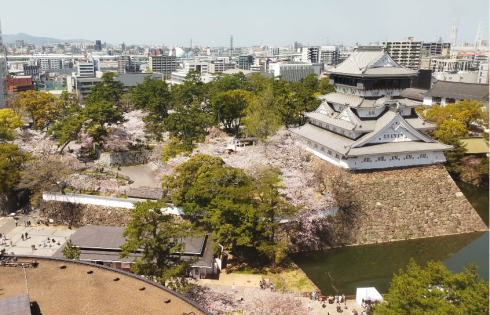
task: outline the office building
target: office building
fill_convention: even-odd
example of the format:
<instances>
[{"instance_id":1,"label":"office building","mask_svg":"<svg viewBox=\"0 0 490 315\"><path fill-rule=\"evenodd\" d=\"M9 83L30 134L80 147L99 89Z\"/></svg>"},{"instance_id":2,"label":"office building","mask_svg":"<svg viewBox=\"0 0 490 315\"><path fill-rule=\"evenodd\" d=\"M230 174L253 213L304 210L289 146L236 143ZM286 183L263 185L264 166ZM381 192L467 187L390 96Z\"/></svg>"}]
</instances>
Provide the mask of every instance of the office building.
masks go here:
<instances>
[{"instance_id":1,"label":"office building","mask_svg":"<svg viewBox=\"0 0 490 315\"><path fill-rule=\"evenodd\" d=\"M12 76L8 75L7 78L7 94L12 95L10 94L15 94L29 90L34 90L34 84L31 76Z\"/></svg>"},{"instance_id":2,"label":"office building","mask_svg":"<svg viewBox=\"0 0 490 315\"><path fill-rule=\"evenodd\" d=\"M221 62L217 61L215 62L211 62L209 65L209 73L223 72L227 70L234 69L236 69L237 65L236 63L228 62Z\"/></svg>"},{"instance_id":3,"label":"office building","mask_svg":"<svg viewBox=\"0 0 490 315\"><path fill-rule=\"evenodd\" d=\"M0 108L1 110L4 106L5 95L7 94L7 87L6 76L7 72L6 65L6 59L4 53L3 37L2 36L1 23L0 26Z\"/></svg>"},{"instance_id":4,"label":"office building","mask_svg":"<svg viewBox=\"0 0 490 315\"><path fill-rule=\"evenodd\" d=\"M387 51L391 58L398 64L409 69L416 70L420 69L421 59L422 45L422 41L415 41L413 37L408 37L408 39L401 41L388 41L386 44Z\"/></svg>"},{"instance_id":5,"label":"office building","mask_svg":"<svg viewBox=\"0 0 490 315\"><path fill-rule=\"evenodd\" d=\"M94 49L96 51L101 51L102 49L102 45L101 40L95 40Z\"/></svg>"},{"instance_id":6,"label":"office building","mask_svg":"<svg viewBox=\"0 0 490 315\"><path fill-rule=\"evenodd\" d=\"M320 55L320 47L303 47L302 50L302 62L319 63Z\"/></svg>"},{"instance_id":7,"label":"office building","mask_svg":"<svg viewBox=\"0 0 490 315\"><path fill-rule=\"evenodd\" d=\"M117 57L118 67L118 74L129 73L136 73L140 72L139 65L133 63L130 56L119 56Z\"/></svg>"},{"instance_id":8,"label":"office building","mask_svg":"<svg viewBox=\"0 0 490 315\"><path fill-rule=\"evenodd\" d=\"M22 40L16 40L15 44L15 48L18 49L23 48L24 46L24 41Z\"/></svg>"},{"instance_id":9,"label":"office building","mask_svg":"<svg viewBox=\"0 0 490 315\"><path fill-rule=\"evenodd\" d=\"M31 76L35 76L39 75L39 66L35 65L23 65L23 67L24 75Z\"/></svg>"},{"instance_id":10,"label":"office building","mask_svg":"<svg viewBox=\"0 0 490 315\"><path fill-rule=\"evenodd\" d=\"M165 56L161 55L163 56L150 56L149 59L149 68L154 72L161 73L167 76L168 76L177 69L177 65L176 58L175 56Z\"/></svg>"},{"instance_id":11,"label":"office building","mask_svg":"<svg viewBox=\"0 0 490 315\"><path fill-rule=\"evenodd\" d=\"M244 70L250 70L252 63L253 65L254 57L250 55L241 55L243 56L239 56L238 63L238 68Z\"/></svg>"},{"instance_id":12,"label":"office building","mask_svg":"<svg viewBox=\"0 0 490 315\"><path fill-rule=\"evenodd\" d=\"M274 77L281 76L285 81L292 82L297 82L301 79L312 73L319 75L321 71L322 65L317 63L318 64L306 63L293 63L280 62L276 63L269 63L269 71Z\"/></svg>"},{"instance_id":13,"label":"office building","mask_svg":"<svg viewBox=\"0 0 490 315\"><path fill-rule=\"evenodd\" d=\"M421 102L403 98L400 94L403 90L410 87L410 80L418 72L400 66L382 49L377 51L358 49L338 67L328 69L330 83L337 91L318 97L322 102L316 110L305 114L310 122L301 127L289 129L304 140L304 149L333 164L352 170L379 169L420 165L431 165L445 162L444 151L452 150L452 146L439 143L423 133L436 127L424 122L413 112L416 107L422 106Z\"/></svg>"}]
</instances>

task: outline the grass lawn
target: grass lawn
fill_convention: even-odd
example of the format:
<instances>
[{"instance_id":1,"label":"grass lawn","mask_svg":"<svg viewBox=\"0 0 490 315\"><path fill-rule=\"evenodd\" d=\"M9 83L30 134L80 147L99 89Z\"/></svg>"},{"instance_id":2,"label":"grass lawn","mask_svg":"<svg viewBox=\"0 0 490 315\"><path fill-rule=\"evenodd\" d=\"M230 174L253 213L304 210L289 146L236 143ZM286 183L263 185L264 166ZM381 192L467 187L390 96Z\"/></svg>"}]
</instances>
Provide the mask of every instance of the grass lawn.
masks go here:
<instances>
[{"instance_id":1,"label":"grass lawn","mask_svg":"<svg viewBox=\"0 0 490 315\"><path fill-rule=\"evenodd\" d=\"M280 281L280 278L284 278L284 281L289 289L293 291L302 292L311 292L315 289L310 283L306 277L295 270L288 270L278 274L272 273L268 273L265 275L263 275L263 278L269 278L274 284L276 290L282 289L283 285Z\"/></svg>"}]
</instances>

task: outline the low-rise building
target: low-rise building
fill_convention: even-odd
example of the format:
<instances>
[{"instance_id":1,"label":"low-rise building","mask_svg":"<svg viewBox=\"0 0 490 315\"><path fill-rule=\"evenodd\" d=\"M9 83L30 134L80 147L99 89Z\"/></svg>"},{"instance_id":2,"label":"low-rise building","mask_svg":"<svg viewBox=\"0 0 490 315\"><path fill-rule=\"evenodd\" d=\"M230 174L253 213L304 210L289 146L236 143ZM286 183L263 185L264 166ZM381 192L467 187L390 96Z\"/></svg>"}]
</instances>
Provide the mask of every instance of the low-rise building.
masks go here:
<instances>
[{"instance_id":1,"label":"low-rise building","mask_svg":"<svg viewBox=\"0 0 490 315\"><path fill-rule=\"evenodd\" d=\"M443 107L448 104L455 103L462 100L475 100L484 104L488 109L489 99L489 88L488 84L466 83L442 81L439 81L424 95L423 105L428 106L432 106L438 104Z\"/></svg>"},{"instance_id":2,"label":"low-rise building","mask_svg":"<svg viewBox=\"0 0 490 315\"><path fill-rule=\"evenodd\" d=\"M80 248L80 261L87 261L93 263L127 271L130 271L131 264L135 258L142 256L142 249L136 250L136 253L130 254L128 258L120 258L119 255L122 251L120 246L127 242L123 236L124 227L102 226L87 225L80 228L73 234L70 237L73 246ZM177 241L185 244L185 250L183 254L175 253L180 256L182 260L189 260L196 257L197 261L191 266L192 270L192 274L194 278L203 278L209 275L218 273L221 268L220 262L215 259L212 250L212 244L207 235L206 236L193 238L189 237ZM63 253L64 245L54 254L54 257L63 257Z\"/></svg>"},{"instance_id":3,"label":"low-rise building","mask_svg":"<svg viewBox=\"0 0 490 315\"><path fill-rule=\"evenodd\" d=\"M12 95L10 94L15 94L29 90L34 90L35 88L33 81L31 76L12 76L8 75L7 78L7 94Z\"/></svg>"}]
</instances>

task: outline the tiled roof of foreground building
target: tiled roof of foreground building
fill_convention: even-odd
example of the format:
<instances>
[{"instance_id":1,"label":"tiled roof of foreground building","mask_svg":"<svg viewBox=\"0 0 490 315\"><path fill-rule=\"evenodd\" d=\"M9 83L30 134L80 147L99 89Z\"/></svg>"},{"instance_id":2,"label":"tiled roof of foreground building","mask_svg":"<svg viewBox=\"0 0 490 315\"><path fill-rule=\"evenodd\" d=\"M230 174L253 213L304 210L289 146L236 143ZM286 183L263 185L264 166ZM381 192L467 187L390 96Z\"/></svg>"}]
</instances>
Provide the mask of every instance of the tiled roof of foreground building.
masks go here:
<instances>
[{"instance_id":1,"label":"tiled roof of foreground building","mask_svg":"<svg viewBox=\"0 0 490 315\"><path fill-rule=\"evenodd\" d=\"M38 307L38 313L55 315L62 314L159 314L180 315L193 312L197 315L208 313L197 305L183 296L169 289L135 275L101 266L77 261L48 259L36 257L38 268L25 268L30 300L32 307ZM26 282L23 267L0 267L0 274L2 293L0 300L14 297L26 294ZM32 258L19 258L18 261L30 261ZM118 282L113 280L119 278ZM62 264L65 268L61 269Z\"/></svg>"}]
</instances>

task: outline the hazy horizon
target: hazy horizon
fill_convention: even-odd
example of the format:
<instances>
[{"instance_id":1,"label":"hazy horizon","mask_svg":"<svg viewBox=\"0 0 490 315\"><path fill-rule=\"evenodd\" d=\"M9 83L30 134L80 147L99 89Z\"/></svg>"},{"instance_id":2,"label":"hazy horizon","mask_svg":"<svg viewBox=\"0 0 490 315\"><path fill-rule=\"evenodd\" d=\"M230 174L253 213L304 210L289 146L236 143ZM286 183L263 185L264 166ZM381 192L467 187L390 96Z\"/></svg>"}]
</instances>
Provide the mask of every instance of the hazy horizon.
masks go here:
<instances>
[{"instance_id":1,"label":"hazy horizon","mask_svg":"<svg viewBox=\"0 0 490 315\"><path fill-rule=\"evenodd\" d=\"M472 0L466 1L444 0L400 2L384 0L363 1L353 0L342 2L311 0L307 5L298 5L296 1L287 0L277 3L254 0L232 3L232 1L216 0L212 5L192 0L183 3L146 0L137 2L124 0L84 1L83 5L62 0L40 1L27 0L22 2L22 14L11 14L19 10L19 5L13 1L3 3L0 18L3 34L11 35L20 33L63 40L76 39L99 40L115 45L122 43L148 45L189 46L191 39L194 45L213 46L229 46L229 36L234 34L234 47L243 47L260 45L285 46L297 41L304 45L337 44L342 43L353 46L355 42L364 43L388 40L401 40L411 36L417 40L432 41L441 36L444 41L449 41L453 17L458 19L458 43L475 41L479 20L483 18L482 39L488 39L488 29L489 5L488 0Z\"/></svg>"}]
</instances>

